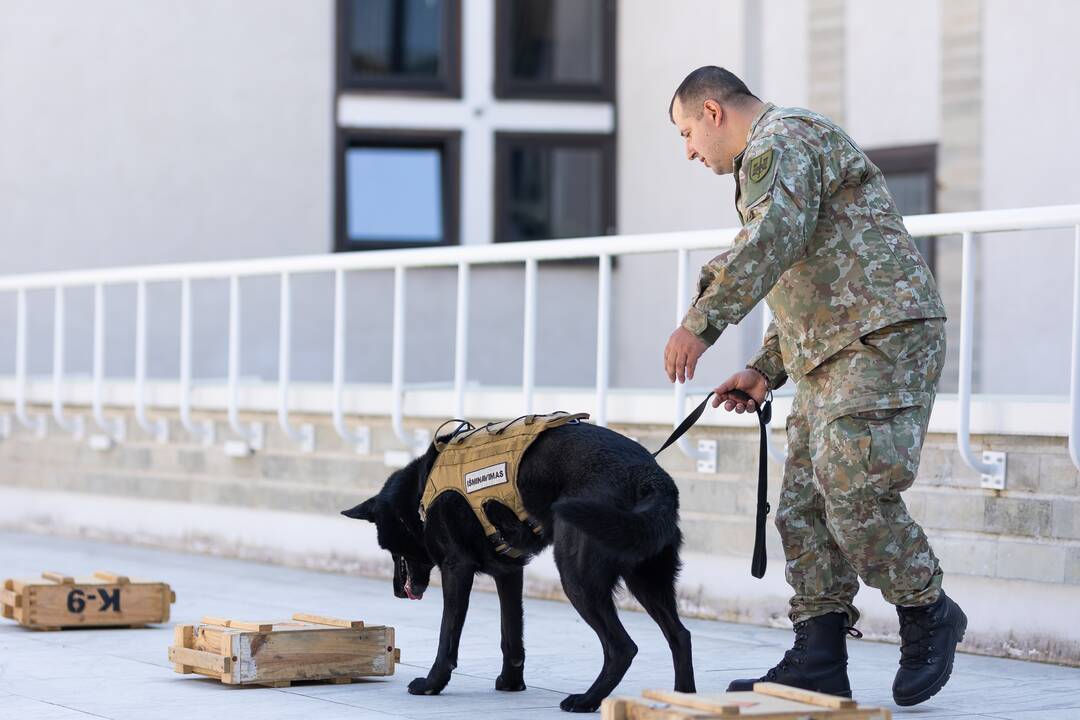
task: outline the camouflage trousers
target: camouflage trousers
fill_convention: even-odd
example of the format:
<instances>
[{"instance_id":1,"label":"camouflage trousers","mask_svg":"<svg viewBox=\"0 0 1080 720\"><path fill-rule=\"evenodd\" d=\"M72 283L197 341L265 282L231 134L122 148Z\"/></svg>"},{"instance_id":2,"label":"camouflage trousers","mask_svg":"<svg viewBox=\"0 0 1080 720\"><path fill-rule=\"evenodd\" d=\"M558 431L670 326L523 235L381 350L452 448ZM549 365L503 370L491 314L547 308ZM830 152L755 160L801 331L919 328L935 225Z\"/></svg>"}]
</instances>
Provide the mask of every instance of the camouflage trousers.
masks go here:
<instances>
[{"instance_id":1,"label":"camouflage trousers","mask_svg":"<svg viewBox=\"0 0 1080 720\"><path fill-rule=\"evenodd\" d=\"M886 600L896 605L917 606L935 602L940 592L942 573L923 529L910 517L900 493L911 486L917 474L925 433L945 355L944 319L904 321L869 333L829 358L798 382L793 407L787 420L788 454L776 519L786 558L786 578L795 591L789 612L793 623L830 612L845 612L853 626L859 616L853 602L861 580L881 591Z\"/></svg>"}]
</instances>

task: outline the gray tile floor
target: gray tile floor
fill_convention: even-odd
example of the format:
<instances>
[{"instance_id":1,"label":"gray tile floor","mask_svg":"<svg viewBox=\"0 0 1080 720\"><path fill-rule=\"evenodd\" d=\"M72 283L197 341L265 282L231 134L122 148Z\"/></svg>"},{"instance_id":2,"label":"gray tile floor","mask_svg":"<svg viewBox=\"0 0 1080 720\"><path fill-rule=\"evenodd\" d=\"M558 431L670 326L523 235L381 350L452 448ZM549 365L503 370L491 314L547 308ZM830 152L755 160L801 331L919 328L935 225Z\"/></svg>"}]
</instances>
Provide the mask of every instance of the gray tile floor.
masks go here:
<instances>
[{"instance_id":1,"label":"gray tile floor","mask_svg":"<svg viewBox=\"0 0 1080 720\"><path fill-rule=\"evenodd\" d=\"M411 678L425 674L434 651L441 607L438 587L420 603L397 600L387 582L221 559L67 539L0 533L0 577L33 577L46 568L81 575L101 568L170 582L177 593L172 621L193 622L205 614L257 620L283 619L296 610L394 625L403 661L394 677L346 685L302 685L284 689L227 687L209 679L174 674L166 658L172 626L138 630L87 630L43 633L26 630L9 621L0 621L0 720L74 719L92 717L126 720L212 717L276 719L403 718L457 719L566 717L557 708L563 695L584 690L601 664L600 643L570 607L561 603L526 599L526 692L503 694L492 689L500 664L496 596L475 591L462 641L460 665L447 689L438 697L412 697L404 691ZM967 719L1080 720L1080 670L1008 660L961 655L949 687L929 702L912 709L894 708L898 717ZM731 678L760 672L775 662L790 643L790 632L713 621L691 620L699 691L722 691ZM658 629L645 614L623 612L623 621L641 649L617 694L638 695L643 688L670 687L673 677L669 653ZM889 690L898 655L896 646L854 641L849 643L854 694L861 703L892 707Z\"/></svg>"}]
</instances>

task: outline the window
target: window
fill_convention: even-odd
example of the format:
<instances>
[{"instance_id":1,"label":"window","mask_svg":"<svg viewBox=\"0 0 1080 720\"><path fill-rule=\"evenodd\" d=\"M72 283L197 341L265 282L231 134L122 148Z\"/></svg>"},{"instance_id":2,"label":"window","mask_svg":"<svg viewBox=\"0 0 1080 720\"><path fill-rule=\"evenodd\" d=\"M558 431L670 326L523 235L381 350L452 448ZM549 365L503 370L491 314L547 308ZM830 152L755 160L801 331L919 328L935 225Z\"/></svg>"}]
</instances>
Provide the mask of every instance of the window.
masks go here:
<instances>
[{"instance_id":1,"label":"window","mask_svg":"<svg viewBox=\"0 0 1080 720\"><path fill-rule=\"evenodd\" d=\"M339 83L342 89L385 90L456 96L460 96L460 0L339 0Z\"/></svg>"},{"instance_id":2,"label":"window","mask_svg":"<svg viewBox=\"0 0 1080 720\"><path fill-rule=\"evenodd\" d=\"M496 4L496 97L586 100L612 100L614 92L615 0L498 0Z\"/></svg>"},{"instance_id":3,"label":"window","mask_svg":"<svg viewBox=\"0 0 1080 720\"><path fill-rule=\"evenodd\" d=\"M613 234L615 221L613 138L607 135L545 135L496 133L496 241L539 240Z\"/></svg>"},{"instance_id":4,"label":"window","mask_svg":"<svg viewBox=\"0 0 1080 720\"><path fill-rule=\"evenodd\" d=\"M867 155L884 174L888 188L902 215L928 214L936 211L936 145L921 145L868 151ZM931 271L936 273L936 258L934 238L915 238L916 245L930 267Z\"/></svg>"},{"instance_id":5,"label":"window","mask_svg":"<svg viewBox=\"0 0 1080 720\"><path fill-rule=\"evenodd\" d=\"M453 244L457 242L458 193L458 134L403 133L381 134L343 131L339 139L337 194L337 250L397 248Z\"/></svg>"}]
</instances>

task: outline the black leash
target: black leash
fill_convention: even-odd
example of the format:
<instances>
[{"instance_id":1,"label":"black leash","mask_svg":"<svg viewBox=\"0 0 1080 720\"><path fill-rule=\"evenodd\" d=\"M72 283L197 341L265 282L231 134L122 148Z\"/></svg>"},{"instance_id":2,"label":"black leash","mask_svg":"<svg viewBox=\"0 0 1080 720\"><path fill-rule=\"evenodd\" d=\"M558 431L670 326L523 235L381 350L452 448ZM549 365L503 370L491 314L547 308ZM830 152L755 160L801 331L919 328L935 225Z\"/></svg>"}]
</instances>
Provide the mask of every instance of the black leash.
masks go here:
<instances>
[{"instance_id":1,"label":"black leash","mask_svg":"<svg viewBox=\"0 0 1080 720\"><path fill-rule=\"evenodd\" d=\"M767 426L771 419L771 392L763 404L757 407L756 412L759 424L759 455L755 541L752 560L751 574L756 578L762 578L766 571L767 561L765 541L766 520L771 508L767 498L768 490L767 467ZM685 434L701 417L714 393L710 392L708 396L684 419L657 451L652 454L654 458ZM736 390L732 394L741 395L744 401L751 400L750 396Z\"/></svg>"}]
</instances>

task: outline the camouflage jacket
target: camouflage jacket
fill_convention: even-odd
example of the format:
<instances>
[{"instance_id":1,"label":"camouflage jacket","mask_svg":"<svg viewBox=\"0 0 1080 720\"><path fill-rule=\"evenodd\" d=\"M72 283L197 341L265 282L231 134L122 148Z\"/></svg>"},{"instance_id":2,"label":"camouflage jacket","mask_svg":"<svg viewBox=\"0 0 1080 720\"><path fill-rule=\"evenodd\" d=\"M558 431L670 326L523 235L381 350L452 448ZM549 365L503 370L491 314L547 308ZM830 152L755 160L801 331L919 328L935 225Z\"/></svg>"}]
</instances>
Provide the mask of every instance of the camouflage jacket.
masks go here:
<instances>
[{"instance_id":1,"label":"camouflage jacket","mask_svg":"<svg viewBox=\"0 0 1080 720\"><path fill-rule=\"evenodd\" d=\"M826 118L810 111L767 104L752 124L744 151L735 158L736 206L743 224L730 249L703 266L696 296L681 325L712 345L728 325L737 323L764 297L774 317L762 347L748 364L762 371L776 388L789 376L798 380L842 348L869 332L905 320L946 316L935 281L904 226L881 173L844 131Z\"/></svg>"}]
</instances>

